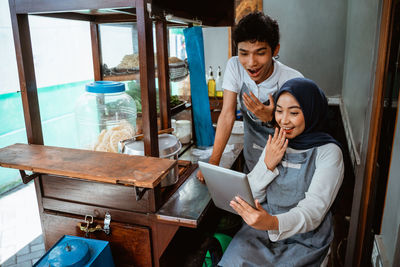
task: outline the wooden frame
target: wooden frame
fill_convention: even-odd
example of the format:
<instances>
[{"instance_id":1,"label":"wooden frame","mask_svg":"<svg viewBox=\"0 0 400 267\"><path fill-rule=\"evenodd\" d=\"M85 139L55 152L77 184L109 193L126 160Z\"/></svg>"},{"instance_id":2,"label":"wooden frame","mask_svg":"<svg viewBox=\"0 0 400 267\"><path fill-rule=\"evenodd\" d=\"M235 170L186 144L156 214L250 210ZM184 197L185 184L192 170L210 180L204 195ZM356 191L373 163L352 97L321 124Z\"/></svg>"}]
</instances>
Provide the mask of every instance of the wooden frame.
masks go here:
<instances>
[{"instance_id":1,"label":"wooden frame","mask_svg":"<svg viewBox=\"0 0 400 267\"><path fill-rule=\"evenodd\" d=\"M372 186L374 183L376 167L375 164L377 160L379 145L381 119L383 111L383 102L385 83L385 77L387 72L388 62L388 47L391 38L390 33L392 15L392 0L383 1L381 18L379 42L374 89L372 98L370 123L367 127L369 132L365 163L360 165L363 167L356 171L356 180L352 206L352 210L345 262L345 266L360 266L363 257L370 259L370 255L363 255L363 251L369 230L368 225L368 216L371 216L373 209L370 205L373 200L371 194L373 190Z\"/></svg>"}]
</instances>

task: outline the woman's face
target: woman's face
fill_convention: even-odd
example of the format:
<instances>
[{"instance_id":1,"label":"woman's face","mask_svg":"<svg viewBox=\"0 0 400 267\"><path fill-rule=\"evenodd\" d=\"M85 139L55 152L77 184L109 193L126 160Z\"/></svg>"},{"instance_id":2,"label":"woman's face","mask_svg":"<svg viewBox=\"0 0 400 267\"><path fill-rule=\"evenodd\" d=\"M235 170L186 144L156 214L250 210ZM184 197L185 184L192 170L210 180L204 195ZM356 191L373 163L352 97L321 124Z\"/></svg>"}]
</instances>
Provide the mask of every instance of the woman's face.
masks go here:
<instances>
[{"instance_id":1,"label":"woman's face","mask_svg":"<svg viewBox=\"0 0 400 267\"><path fill-rule=\"evenodd\" d=\"M286 133L286 138L292 139L299 135L304 131L305 127L305 121L303 113L301 108L298 102L294 96L287 92L283 92L279 97L276 104L275 119L281 129L282 128Z\"/></svg>"},{"instance_id":2,"label":"woman's face","mask_svg":"<svg viewBox=\"0 0 400 267\"><path fill-rule=\"evenodd\" d=\"M273 61L272 57L277 55L279 50L279 44L273 52L267 42L260 42L258 41L254 42L246 41L244 42L238 42L238 55L239 61L244 68L247 72L251 79L258 84L262 82L268 78L273 72Z\"/></svg>"}]
</instances>

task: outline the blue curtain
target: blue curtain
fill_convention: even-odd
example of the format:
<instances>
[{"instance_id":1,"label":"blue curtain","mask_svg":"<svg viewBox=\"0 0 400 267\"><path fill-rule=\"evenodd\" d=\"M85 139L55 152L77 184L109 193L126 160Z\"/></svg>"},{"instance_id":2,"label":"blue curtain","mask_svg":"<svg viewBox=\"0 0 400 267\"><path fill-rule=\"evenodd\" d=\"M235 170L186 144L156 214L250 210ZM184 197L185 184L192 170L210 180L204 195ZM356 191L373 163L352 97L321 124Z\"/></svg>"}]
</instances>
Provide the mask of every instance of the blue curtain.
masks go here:
<instances>
[{"instance_id":1,"label":"blue curtain","mask_svg":"<svg viewBox=\"0 0 400 267\"><path fill-rule=\"evenodd\" d=\"M188 61L190 76L190 80L192 104L192 109L194 121L196 138L198 147L203 147L212 146L214 142L215 132L212 125L209 101L208 96L208 88L206 83L205 74L204 47L202 29L203 28L197 26L184 29L184 33L186 46L186 50Z\"/></svg>"}]
</instances>

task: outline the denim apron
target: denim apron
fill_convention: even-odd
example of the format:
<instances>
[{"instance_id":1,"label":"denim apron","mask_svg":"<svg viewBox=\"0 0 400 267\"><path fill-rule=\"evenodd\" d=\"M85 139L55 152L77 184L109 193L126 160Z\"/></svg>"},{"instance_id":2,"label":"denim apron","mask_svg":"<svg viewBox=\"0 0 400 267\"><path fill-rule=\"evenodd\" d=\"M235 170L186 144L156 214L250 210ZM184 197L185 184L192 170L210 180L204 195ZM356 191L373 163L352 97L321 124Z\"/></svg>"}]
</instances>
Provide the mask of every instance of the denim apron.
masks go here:
<instances>
[{"instance_id":1,"label":"denim apron","mask_svg":"<svg viewBox=\"0 0 400 267\"><path fill-rule=\"evenodd\" d=\"M269 241L268 232L254 229L246 224L240 229L234 237L218 265L227 267L238 266L242 267L249 266L320 266L328 252L330 244L333 239L333 234L332 217L329 211L322 222L315 230L308 232L294 235L286 239L275 242ZM278 166L279 174L267 187L266 200L262 204L263 208L267 210L271 215L277 215L288 211L297 205L299 201L305 198L305 193L308 189L315 171L315 160L317 152L316 147L300 153L286 153Z\"/></svg>"},{"instance_id":2,"label":"denim apron","mask_svg":"<svg viewBox=\"0 0 400 267\"><path fill-rule=\"evenodd\" d=\"M262 121L257 118L252 112L247 109L243 101L243 93L249 95L249 90L245 83L243 83L241 90L238 97L239 97L240 108L243 116L244 126L244 148L243 150L245 162L244 171L246 173L250 172L254 167L258 161L265 146L268 139L268 135L274 133L274 128L270 128L262 125Z\"/></svg>"}]
</instances>

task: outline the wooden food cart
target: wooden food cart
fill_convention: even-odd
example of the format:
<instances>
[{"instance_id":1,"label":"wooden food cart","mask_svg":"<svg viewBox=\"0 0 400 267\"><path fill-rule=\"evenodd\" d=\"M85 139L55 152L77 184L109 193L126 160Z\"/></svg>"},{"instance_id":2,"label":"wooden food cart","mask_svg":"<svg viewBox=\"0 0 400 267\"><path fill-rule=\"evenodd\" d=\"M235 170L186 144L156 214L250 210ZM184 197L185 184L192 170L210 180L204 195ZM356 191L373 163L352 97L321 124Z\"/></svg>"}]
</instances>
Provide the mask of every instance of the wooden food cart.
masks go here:
<instances>
[{"instance_id":1,"label":"wooden food cart","mask_svg":"<svg viewBox=\"0 0 400 267\"><path fill-rule=\"evenodd\" d=\"M234 21L234 0L211 1L153 0L78 0L64 1L42 0L9 0L10 9L17 61L28 144L16 144L0 150L0 166L19 169L24 183L34 180L46 249L50 248L64 234L83 236L88 233L91 237L110 241L114 260L118 266L159 266L164 264L160 258L180 226L197 227L211 201L206 187L196 182L193 176L196 165L188 161L164 159L159 159L155 79L158 76L160 112L159 118L161 129L169 129L171 119L169 82L166 14L190 20L202 21L203 26L232 26ZM31 43L28 15L36 15L76 20L90 21L94 75L94 80L103 80L99 31L99 24L106 23L135 22L137 26L142 113L142 124L145 156L137 156L44 146ZM163 188L159 183L177 163L179 167L179 180L175 185ZM153 36L153 22L155 26L157 55L157 70L154 63ZM102 231L106 214L111 216L110 231ZM96 229L96 224L101 225L102 230ZM94 222L86 225L93 216ZM25 171L33 172L30 176Z\"/></svg>"}]
</instances>

